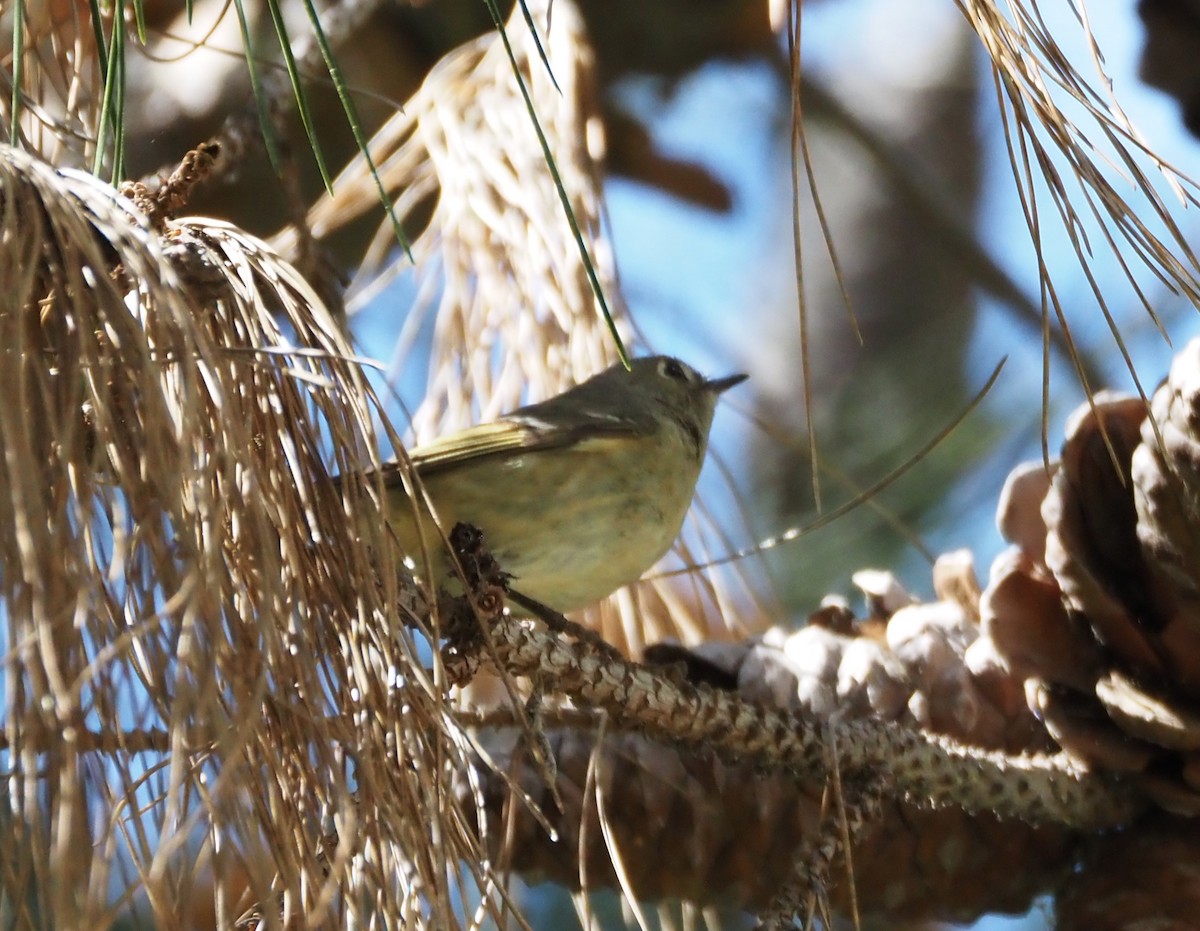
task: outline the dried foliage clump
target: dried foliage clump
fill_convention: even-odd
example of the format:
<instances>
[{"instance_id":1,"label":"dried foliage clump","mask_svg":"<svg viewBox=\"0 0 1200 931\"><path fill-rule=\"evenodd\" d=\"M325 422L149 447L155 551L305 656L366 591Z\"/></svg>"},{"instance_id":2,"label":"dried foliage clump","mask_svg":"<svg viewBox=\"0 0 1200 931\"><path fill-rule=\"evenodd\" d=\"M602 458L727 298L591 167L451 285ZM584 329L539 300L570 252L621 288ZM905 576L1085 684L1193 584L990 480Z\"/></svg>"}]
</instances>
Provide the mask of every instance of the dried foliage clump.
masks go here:
<instances>
[{"instance_id":1,"label":"dried foliage clump","mask_svg":"<svg viewBox=\"0 0 1200 931\"><path fill-rule=\"evenodd\" d=\"M418 327L432 307L437 315L428 399L415 414L414 430L419 440L513 409L528 396L553 394L617 360L576 242L571 235L560 194L547 171L547 153L553 159L575 222L604 282L617 300L610 254L600 234L599 133L592 96L590 52L576 8L568 2L555 7L551 23L546 4L529 4L540 34L531 33L519 11L506 28L507 43L493 32L452 52L433 68L420 89L374 137L369 150L384 188L393 196L396 219L406 222L428 198L436 197L432 213L411 251L426 293L437 291L437 301L423 300L406 316L405 329ZM319 238L378 205L378 191L365 159L359 158L334 181L334 196L322 196L309 215L312 234ZM360 281L373 277L396 246L394 227L384 222L357 273ZM286 253L295 240L287 235L277 242Z\"/></svg>"},{"instance_id":2,"label":"dried foliage clump","mask_svg":"<svg viewBox=\"0 0 1200 931\"><path fill-rule=\"evenodd\" d=\"M9 81L0 97L0 124L18 129L9 139L19 136L22 146L40 154L48 163L61 167L80 167L92 160L101 141L102 111L105 105L103 56L96 39L112 29L111 7L100 23L93 23L88 6L74 3L29 3L0 5L0 58ZM114 127L109 119L104 136L111 143ZM119 43L123 37L123 30L114 30L111 38ZM25 30L15 30L18 14Z\"/></svg>"},{"instance_id":3,"label":"dried foliage clump","mask_svg":"<svg viewBox=\"0 0 1200 931\"><path fill-rule=\"evenodd\" d=\"M201 877L210 878L224 923L254 906L287 920L364 921L382 912L405 926L443 925L461 891L453 864L481 861L463 810L435 788L434 773L462 772L467 760L434 671L416 662L418 643L379 534L370 538L369 502L338 494L329 480L330 462L375 458L372 394L335 323L305 281L260 242L216 221L178 220L161 239L109 188L86 176L54 171L30 156L0 148L0 280L6 282L0 319L4 405L0 406L0 520L13 531L0 536L5 700L1 752L8 786L0 836L0 912L19 926L103 927L124 909L147 910L159 926L182 926L202 903Z\"/></svg>"}]
</instances>

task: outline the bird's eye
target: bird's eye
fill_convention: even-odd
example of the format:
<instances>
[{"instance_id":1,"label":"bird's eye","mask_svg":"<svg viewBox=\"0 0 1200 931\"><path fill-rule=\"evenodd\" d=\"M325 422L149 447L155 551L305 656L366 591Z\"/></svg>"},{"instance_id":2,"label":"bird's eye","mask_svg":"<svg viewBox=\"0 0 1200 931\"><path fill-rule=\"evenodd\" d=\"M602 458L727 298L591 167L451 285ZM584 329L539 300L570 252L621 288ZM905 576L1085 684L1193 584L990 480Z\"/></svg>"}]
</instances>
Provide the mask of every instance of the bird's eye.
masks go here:
<instances>
[{"instance_id":1,"label":"bird's eye","mask_svg":"<svg viewBox=\"0 0 1200 931\"><path fill-rule=\"evenodd\" d=\"M672 358L668 358L663 361L660 371L664 376L681 381L687 381L688 377L684 365L677 360Z\"/></svg>"}]
</instances>

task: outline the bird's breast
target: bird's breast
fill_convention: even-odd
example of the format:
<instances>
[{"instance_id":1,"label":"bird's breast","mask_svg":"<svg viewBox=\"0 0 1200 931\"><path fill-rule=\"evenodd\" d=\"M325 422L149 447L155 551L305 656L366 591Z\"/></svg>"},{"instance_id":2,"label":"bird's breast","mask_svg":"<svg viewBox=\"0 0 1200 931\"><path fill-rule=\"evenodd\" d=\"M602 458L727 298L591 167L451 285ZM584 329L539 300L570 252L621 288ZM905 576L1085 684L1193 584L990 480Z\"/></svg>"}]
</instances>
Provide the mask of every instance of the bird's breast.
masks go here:
<instances>
[{"instance_id":1,"label":"bird's breast","mask_svg":"<svg viewBox=\"0 0 1200 931\"><path fill-rule=\"evenodd\" d=\"M491 459L434 474L424 484L445 529L462 520L479 527L502 568L513 576L514 589L564 612L596 602L618 588L637 579L667 551L676 538L693 495L700 465L686 439L670 429L653 436L591 439L564 449L546 449ZM436 529L426 529L427 545L437 540Z\"/></svg>"}]
</instances>

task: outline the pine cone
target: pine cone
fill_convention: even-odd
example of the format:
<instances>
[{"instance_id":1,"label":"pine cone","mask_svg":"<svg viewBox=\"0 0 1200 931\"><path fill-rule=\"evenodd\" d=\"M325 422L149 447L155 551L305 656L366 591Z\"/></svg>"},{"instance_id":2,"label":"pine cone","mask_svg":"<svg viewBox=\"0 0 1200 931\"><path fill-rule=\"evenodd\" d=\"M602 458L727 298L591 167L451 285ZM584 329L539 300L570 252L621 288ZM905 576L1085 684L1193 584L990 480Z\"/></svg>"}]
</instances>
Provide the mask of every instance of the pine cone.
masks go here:
<instances>
[{"instance_id":1,"label":"pine cone","mask_svg":"<svg viewBox=\"0 0 1200 931\"><path fill-rule=\"evenodd\" d=\"M1003 667L990 642L980 639L979 612L980 593L969 554L964 551L940 556L933 572L938 601L921 603L903 589L889 572L861 571L852 577L867 597L870 616L857 620L843 601L829 598L820 610L809 616L807 625L796 632L768 631L752 649L739 674L739 690L748 697L826 717L834 713L858 717L870 715L953 737L975 746L1015 753L1049 748L1041 725L1025 706L1020 685Z\"/></svg>"},{"instance_id":2,"label":"pine cone","mask_svg":"<svg viewBox=\"0 0 1200 931\"><path fill-rule=\"evenodd\" d=\"M1015 546L996 560L981 605L986 632L1009 669L1025 678L1028 703L1063 747L1094 767L1129 774L1157 804L1174 813L1200 814L1200 341L1196 341L1180 354L1149 407L1140 399L1102 393L1071 417L1060 462L1048 472L1041 465L1021 467L1011 475L1000 502L1000 529Z\"/></svg>"}]
</instances>

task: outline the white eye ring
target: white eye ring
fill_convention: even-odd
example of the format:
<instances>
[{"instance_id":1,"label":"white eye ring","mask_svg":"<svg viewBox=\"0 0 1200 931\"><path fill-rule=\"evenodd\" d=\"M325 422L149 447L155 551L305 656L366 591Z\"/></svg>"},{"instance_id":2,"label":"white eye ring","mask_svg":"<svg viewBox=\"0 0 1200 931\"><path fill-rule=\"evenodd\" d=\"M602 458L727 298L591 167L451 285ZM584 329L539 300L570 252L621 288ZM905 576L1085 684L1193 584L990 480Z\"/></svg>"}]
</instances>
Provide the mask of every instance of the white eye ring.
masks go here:
<instances>
[{"instance_id":1,"label":"white eye ring","mask_svg":"<svg viewBox=\"0 0 1200 931\"><path fill-rule=\"evenodd\" d=\"M692 382L691 374L686 366L678 360L673 358L662 359L659 365L659 369L660 375L679 381Z\"/></svg>"}]
</instances>

